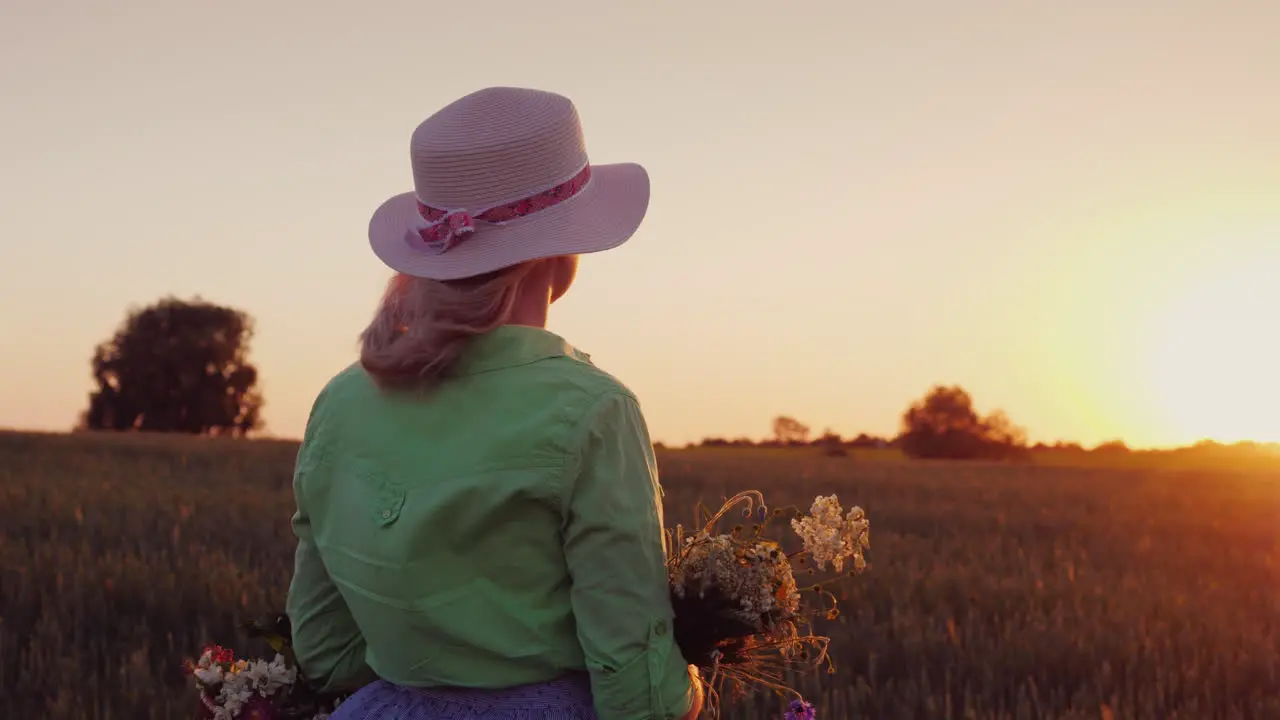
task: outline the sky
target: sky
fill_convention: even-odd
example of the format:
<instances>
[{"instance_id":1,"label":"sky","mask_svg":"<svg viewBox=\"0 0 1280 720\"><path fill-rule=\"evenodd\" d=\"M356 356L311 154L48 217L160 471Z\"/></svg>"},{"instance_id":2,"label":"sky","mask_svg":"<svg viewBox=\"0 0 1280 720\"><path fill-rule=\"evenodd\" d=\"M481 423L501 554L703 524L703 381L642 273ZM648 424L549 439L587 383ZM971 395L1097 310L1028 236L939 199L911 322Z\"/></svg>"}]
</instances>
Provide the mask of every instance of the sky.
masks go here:
<instances>
[{"instance_id":1,"label":"sky","mask_svg":"<svg viewBox=\"0 0 1280 720\"><path fill-rule=\"evenodd\" d=\"M490 85L533 87L566 94L579 108L592 161L644 164L653 182L650 212L635 238L618 250L583 258L577 285L552 311L550 326L637 392L655 439L677 444L709 436L765 436L775 415L792 414L818 431L894 433L904 409L936 383L963 385L982 412L1002 408L1036 440L1093 443L1120 436L1136 446L1167 446L1203 439L1280 441L1280 126L1280 4L1269 0L1155 0L815 2L396 2L4 0L0 13L0 427L63 430L74 424L92 388L88 359L129 310L171 294L230 304L257 318L251 353L260 370L269 433L297 438L316 392L356 356L356 340L390 274L367 247L368 216L388 196L411 189L407 139L419 121L458 97Z\"/></svg>"}]
</instances>

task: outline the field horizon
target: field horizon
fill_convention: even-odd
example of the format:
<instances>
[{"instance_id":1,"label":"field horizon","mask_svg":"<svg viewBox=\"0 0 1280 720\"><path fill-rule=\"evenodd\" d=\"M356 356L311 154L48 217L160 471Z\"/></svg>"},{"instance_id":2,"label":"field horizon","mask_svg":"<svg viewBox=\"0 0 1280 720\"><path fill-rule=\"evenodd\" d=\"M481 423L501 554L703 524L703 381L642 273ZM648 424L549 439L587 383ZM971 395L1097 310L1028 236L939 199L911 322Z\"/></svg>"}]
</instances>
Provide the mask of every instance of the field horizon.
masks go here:
<instances>
[{"instance_id":1,"label":"field horizon","mask_svg":"<svg viewBox=\"0 0 1280 720\"><path fill-rule=\"evenodd\" d=\"M1201 470L1271 473L1280 481L1280 443L1257 441L1221 443L1207 439L1192 445L1126 448L1118 452L1108 452L1089 447L1073 453L1045 443L1030 445L1026 458L1009 460L936 460L907 458L898 447L850 447L851 436L844 438L847 458L853 461L866 461L925 464L954 464L958 466L1013 465L1040 467L1076 467L1080 468L1169 470L1176 471ZM198 447L205 443L255 444L296 450L302 439L262 434L238 437L173 433L73 429L62 431L0 427L0 437L59 438L94 440L144 447L170 446L174 443L192 443ZM823 451L819 441L797 446L779 446L767 440L759 440L744 446L745 438L719 445L714 438L704 438L702 443L671 444L655 441L655 451L663 456L746 453L754 457L771 454L783 457L807 457Z\"/></svg>"},{"instance_id":2,"label":"field horizon","mask_svg":"<svg viewBox=\"0 0 1280 720\"><path fill-rule=\"evenodd\" d=\"M862 505L872 521L871 571L848 586L840 618L818 629L832 637L837 673L796 679L824 718L1280 718L1280 598L1279 496L1274 466L1174 467L1137 453L1111 467L1089 464L911 461L881 450L854 451L847 457L824 457L817 449L659 449L668 525L690 522L697 502L713 503L742 489L759 488L773 505L806 505L818 494L837 493L846 505ZM239 621L282 605L292 566L290 477L297 442L103 433L0 433L0 516L4 521L0 563L0 716L80 719L186 717L194 706L178 665L209 641L263 654L238 628ZM764 697L726 707L725 718L777 718L778 700Z\"/></svg>"}]
</instances>

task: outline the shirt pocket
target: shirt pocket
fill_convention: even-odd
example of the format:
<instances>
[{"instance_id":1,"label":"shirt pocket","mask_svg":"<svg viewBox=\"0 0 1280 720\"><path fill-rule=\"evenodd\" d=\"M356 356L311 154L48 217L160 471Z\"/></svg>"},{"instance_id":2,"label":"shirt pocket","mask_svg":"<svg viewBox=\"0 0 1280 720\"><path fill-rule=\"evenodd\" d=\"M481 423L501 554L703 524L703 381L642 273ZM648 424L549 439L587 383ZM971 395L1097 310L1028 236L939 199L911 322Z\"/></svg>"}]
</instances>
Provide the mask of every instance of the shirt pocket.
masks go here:
<instances>
[{"instance_id":1,"label":"shirt pocket","mask_svg":"<svg viewBox=\"0 0 1280 720\"><path fill-rule=\"evenodd\" d=\"M393 482L389 473L372 461L364 460L354 460L345 474L351 482L346 492L341 493L335 508L341 512L347 509L362 508L362 514L372 522L375 527L386 528L393 526L398 522L405 504L407 493L406 489L402 484Z\"/></svg>"},{"instance_id":2,"label":"shirt pocket","mask_svg":"<svg viewBox=\"0 0 1280 720\"><path fill-rule=\"evenodd\" d=\"M403 487L391 484L383 479L373 489L373 521L380 527L390 527L398 521L405 503L406 492Z\"/></svg>"}]
</instances>

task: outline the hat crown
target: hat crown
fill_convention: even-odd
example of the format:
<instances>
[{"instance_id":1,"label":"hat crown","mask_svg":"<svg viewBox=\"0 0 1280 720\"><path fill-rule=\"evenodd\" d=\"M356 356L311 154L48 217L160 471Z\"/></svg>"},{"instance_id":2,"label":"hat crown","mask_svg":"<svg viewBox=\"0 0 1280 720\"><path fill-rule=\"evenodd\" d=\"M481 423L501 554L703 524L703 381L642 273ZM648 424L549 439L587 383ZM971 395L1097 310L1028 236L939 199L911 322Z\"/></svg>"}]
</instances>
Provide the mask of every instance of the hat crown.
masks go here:
<instances>
[{"instance_id":1,"label":"hat crown","mask_svg":"<svg viewBox=\"0 0 1280 720\"><path fill-rule=\"evenodd\" d=\"M448 105L422 122L411 135L410 150L415 192L421 202L434 208L479 210L523 199L558 185L581 171L588 161L581 125L575 106L566 98L555 93L519 88L489 88L470 94Z\"/></svg>"}]
</instances>

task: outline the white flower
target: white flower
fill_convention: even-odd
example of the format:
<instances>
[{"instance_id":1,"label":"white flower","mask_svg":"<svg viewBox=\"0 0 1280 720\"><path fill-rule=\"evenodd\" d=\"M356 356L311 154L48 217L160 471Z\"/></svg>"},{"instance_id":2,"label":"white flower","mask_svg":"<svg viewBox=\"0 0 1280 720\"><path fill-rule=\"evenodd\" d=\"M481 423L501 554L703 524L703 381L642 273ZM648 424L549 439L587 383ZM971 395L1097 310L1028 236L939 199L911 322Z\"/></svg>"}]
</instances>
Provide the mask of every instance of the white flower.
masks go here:
<instances>
[{"instance_id":1,"label":"white flower","mask_svg":"<svg viewBox=\"0 0 1280 720\"><path fill-rule=\"evenodd\" d=\"M285 659L282 655L277 654L267 667L268 674L273 690L285 686L291 686L296 682L297 674L296 669L288 666Z\"/></svg>"},{"instance_id":2,"label":"white flower","mask_svg":"<svg viewBox=\"0 0 1280 720\"><path fill-rule=\"evenodd\" d=\"M228 676L218 692L217 704L228 713L229 718L234 719L240 712L245 704L254 697L255 691L249 684L247 672Z\"/></svg>"},{"instance_id":3,"label":"white flower","mask_svg":"<svg viewBox=\"0 0 1280 720\"><path fill-rule=\"evenodd\" d=\"M253 661L242 674L244 678L244 682L254 691L261 695L265 695L269 694L267 689L270 682L267 663L263 661Z\"/></svg>"},{"instance_id":4,"label":"white flower","mask_svg":"<svg viewBox=\"0 0 1280 720\"><path fill-rule=\"evenodd\" d=\"M218 667L197 666L192 670L192 674L200 684L210 687L217 685L223 681L223 671Z\"/></svg>"},{"instance_id":5,"label":"white flower","mask_svg":"<svg viewBox=\"0 0 1280 720\"><path fill-rule=\"evenodd\" d=\"M861 507L854 507L842 518L842 509L836 495L816 497L808 516L794 519L791 523L793 529L802 539L805 551L809 553L819 570L824 570L827 563L831 563L835 571L841 572L846 558L851 558L855 571L862 571L866 565L863 550L869 547L869 523Z\"/></svg>"},{"instance_id":6,"label":"white flower","mask_svg":"<svg viewBox=\"0 0 1280 720\"><path fill-rule=\"evenodd\" d=\"M249 663L241 674L245 685L258 694L270 698L283 687L294 684L296 677L296 670L288 667L282 655L277 654L273 661L255 660Z\"/></svg>"}]
</instances>

